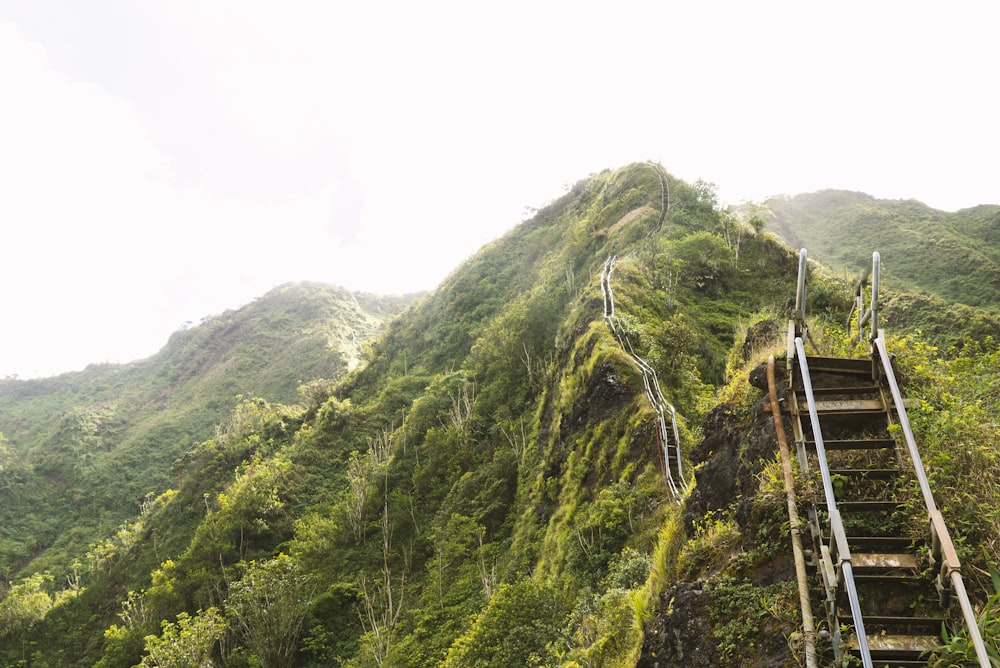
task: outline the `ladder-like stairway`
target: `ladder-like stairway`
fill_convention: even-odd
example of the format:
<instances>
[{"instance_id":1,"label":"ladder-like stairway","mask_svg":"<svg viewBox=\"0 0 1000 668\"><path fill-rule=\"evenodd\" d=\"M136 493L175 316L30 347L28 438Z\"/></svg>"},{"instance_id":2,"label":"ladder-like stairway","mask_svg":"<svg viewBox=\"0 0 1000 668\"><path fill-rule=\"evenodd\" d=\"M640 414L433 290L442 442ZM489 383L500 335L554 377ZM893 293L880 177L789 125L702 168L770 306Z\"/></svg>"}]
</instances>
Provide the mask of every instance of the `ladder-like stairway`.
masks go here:
<instances>
[{"instance_id":1,"label":"ladder-like stairway","mask_svg":"<svg viewBox=\"0 0 1000 668\"><path fill-rule=\"evenodd\" d=\"M788 492L789 514L805 636L806 667L818 668L816 634L807 579L810 566L821 582L832 658L836 665L861 665L865 668L899 668L928 665L928 651L936 646L950 606L958 608L979 668L993 666L963 579L962 567L942 513L938 510L908 418L879 319L880 255L873 252L871 269L864 272L855 284L855 303L847 322L850 335L853 323L857 325L856 343L868 338L870 359L855 359L807 355L804 341L810 338L806 324L806 250L801 248L794 309L789 323L786 358L787 381L785 401L776 396L772 359L769 364L769 386ZM811 490L806 519L812 549L803 550L791 469L778 405L789 414L795 437L797 459Z\"/></svg>"},{"instance_id":2,"label":"ladder-like stairway","mask_svg":"<svg viewBox=\"0 0 1000 668\"><path fill-rule=\"evenodd\" d=\"M912 488L894 439L888 434L893 418L875 381L871 359L845 359L809 356L807 360L828 470L833 483L834 501L843 522L863 624L874 666L891 668L926 665L926 652L939 644L939 635L946 614L938 605L933 578L923 574L929 564L922 562L920 530L907 515L906 494ZM824 569L820 555L830 554L829 564L838 564L837 542L829 532L828 501L819 480L820 462L801 377L793 373L789 405L795 433L809 473L818 479L809 512L814 567ZM843 655L859 656L853 615L848 601L844 574L835 570L828 578L826 609Z\"/></svg>"}]
</instances>

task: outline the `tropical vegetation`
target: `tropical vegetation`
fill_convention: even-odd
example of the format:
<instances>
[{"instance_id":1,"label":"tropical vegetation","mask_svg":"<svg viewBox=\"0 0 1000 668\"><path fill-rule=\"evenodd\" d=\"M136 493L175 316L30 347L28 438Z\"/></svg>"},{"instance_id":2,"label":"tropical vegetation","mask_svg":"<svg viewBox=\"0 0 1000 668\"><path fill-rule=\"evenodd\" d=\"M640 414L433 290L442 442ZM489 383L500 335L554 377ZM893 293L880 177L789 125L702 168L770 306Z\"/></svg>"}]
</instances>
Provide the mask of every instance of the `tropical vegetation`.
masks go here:
<instances>
[{"instance_id":1,"label":"tropical vegetation","mask_svg":"<svg viewBox=\"0 0 1000 668\"><path fill-rule=\"evenodd\" d=\"M247 377L283 378L298 386L291 397L264 384L248 392L215 360L232 326L210 321L179 333L161 354L154 379L130 380L130 367L86 371L120 398L157 390L127 417L109 399L76 401L25 381L7 381L0 459L0 494L23 507L44 481L73 480L72 498L49 494L28 523L5 511L6 590L0 605L0 663L27 666L653 666L659 629L672 624L704 649L706 665L795 665L789 646L798 626L794 592L777 566L787 553L787 521L769 433L756 426L760 394L746 379L765 353L781 345L797 268L797 252L764 230L763 218L720 209L710 183L689 184L646 162L590 176L458 267L434 292L417 301L359 349L359 364L349 371L331 363L329 373L294 365L329 347L330 331L338 327L325 310L315 326L294 325L263 301L228 316L233 323L250 313L263 324L235 359L256 364ZM943 506L984 592L990 581L983 551L997 548L996 425L997 347L990 338L940 351L904 319L894 344L908 390L920 405L914 417ZM631 352L647 359L676 410L687 471L698 464L698 482L679 505L664 485L655 418ZM823 341L840 341L849 299L848 283L813 263L810 296L812 327ZM130 425L152 419L184 389L192 401L153 442L123 439ZM610 256L618 257L612 281L616 314L635 350L624 350L605 322L600 271ZM195 416L210 405L227 407L214 430L193 442ZM267 351L262 340L274 326L310 335ZM713 456L731 451L735 475L711 478ZM923 327L945 326L964 341L963 325L929 311ZM146 459L159 462L157 475L128 475ZM36 431L15 429L20 414ZM137 510L123 518L129 498Z\"/></svg>"}]
</instances>

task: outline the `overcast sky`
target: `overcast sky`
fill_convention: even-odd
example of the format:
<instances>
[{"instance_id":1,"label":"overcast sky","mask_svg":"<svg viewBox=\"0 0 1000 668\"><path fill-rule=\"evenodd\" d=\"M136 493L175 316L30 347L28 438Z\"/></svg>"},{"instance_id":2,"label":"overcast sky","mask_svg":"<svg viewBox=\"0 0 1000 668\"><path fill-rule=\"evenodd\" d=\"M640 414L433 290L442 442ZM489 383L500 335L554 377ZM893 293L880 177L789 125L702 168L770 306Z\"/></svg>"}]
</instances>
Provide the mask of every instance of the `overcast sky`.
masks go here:
<instances>
[{"instance_id":1,"label":"overcast sky","mask_svg":"<svg viewBox=\"0 0 1000 668\"><path fill-rule=\"evenodd\" d=\"M439 2L184 0L0 0L0 296L0 377L50 375L98 362L126 362L155 353L182 324L237 307L288 281L316 280L379 293L430 290L465 258L590 173L651 158L681 179L714 181L725 203L831 188L860 190L881 198L915 198L946 211L1000 200L997 12L986 2L592 2Z\"/></svg>"}]
</instances>

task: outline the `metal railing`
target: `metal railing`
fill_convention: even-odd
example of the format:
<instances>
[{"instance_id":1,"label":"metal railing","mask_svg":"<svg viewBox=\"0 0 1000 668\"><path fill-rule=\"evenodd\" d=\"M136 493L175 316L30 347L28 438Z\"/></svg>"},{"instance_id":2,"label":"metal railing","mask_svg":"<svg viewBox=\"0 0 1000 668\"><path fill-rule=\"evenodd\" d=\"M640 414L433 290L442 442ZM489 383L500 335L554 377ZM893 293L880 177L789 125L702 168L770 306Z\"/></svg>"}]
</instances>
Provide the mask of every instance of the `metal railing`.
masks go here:
<instances>
[{"instance_id":1,"label":"metal railing","mask_svg":"<svg viewBox=\"0 0 1000 668\"><path fill-rule=\"evenodd\" d=\"M879 362L882 375L889 387L893 406L921 492L928 517L928 527L931 539L930 553L932 564L937 566L936 585L942 606L953 595L958 603L979 663L982 668L990 668L991 664L985 644L982 638L974 610L965 587L961 571L961 564L942 514L937 508L929 482L908 418L904 403L887 349L884 330L878 328L880 254L875 251L871 270L872 286L868 309L864 308L864 285L858 284L858 304L859 334L865 323L864 315L869 314L871 353Z\"/></svg>"},{"instance_id":2,"label":"metal railing","mask_svg":"<svg viewBox=\"0 0 1000 668\"><path fill-rule=\"evenodd\" d=\"M854 284L854 301L852 309L847 318L846 326L848 335L851 335L852 321L856 318L858 330L851 339L854 344L859 340L863 333L865 326L870 324L870 332L869 341L874 342L878 335L879 329L879 315L880 303L878 298L880 286L880 256L879 252L873 252L872 266L866 267ZM865 290L868 285L868 278L871 277L871 292L872 298L868 307L865 306Z\"/></svg>"},{"instance_id":3,"label":"metal railing","mask_svg":"<svg viewBox=\"0 0 1000 668\"><path fill-rule=\"evenodd\" d=\"M611 283L611 277L617 257L611 256L606 260L601 276L601 287L604 304L603 318L622 347L630 356L642 373L646 396L657 415L658 434L661 445L661 456L665 482L675 500L680 501L684 498L686 486L683 475L683 464L680 449L680 442L675 409L666 399L661 389L655 369L644 359L635 352L627 335L618 326ZM672 470L670 464L672 453L674 457L676 471Z\"/></svg>"},{"instance_id":4,"label":"metal railing","mask_svg":"<svg viewBox=\"0 0 1000 668\"><path fill-rule=\"evenodd\" d=\"M842 581L847 594L854 624L860 657L865 668L874 668L861 611L847 536L836 502L832 478L827 458L803 340L800 336L795 338L794 343L808 409L818 463L820 470L828 515L830 534L830 545L822 545L820 570L827 599L827 610L835 636L835 646L839 646L839 628L836 596L838 584Z\"/></svg>"},{"instance_id":5,"label":"metal railing","mask_svg":"<svg viewBox=\"0 0 1000 668\"><path fill-rule=\"evenodd\" d=\"M651 233L655 233L661 229L664 222L670 206L669 195L669 186L666 173L663 167L658 163L651 161L646 162L657 174L659 178L661 186L661 203L660 212L657 224L653 229Z\"/></svg>"}]
</instances>

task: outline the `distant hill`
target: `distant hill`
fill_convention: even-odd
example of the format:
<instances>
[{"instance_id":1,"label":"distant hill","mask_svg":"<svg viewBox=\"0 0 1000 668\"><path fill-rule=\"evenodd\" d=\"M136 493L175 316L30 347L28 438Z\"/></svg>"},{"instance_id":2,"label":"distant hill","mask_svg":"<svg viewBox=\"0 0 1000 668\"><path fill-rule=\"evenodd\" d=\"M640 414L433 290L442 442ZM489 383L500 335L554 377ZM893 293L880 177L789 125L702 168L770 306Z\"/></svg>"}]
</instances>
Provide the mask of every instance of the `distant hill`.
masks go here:
<instances>
[{"instance_id":1,"label":"distant hill","mask_svg":"<svg viewBox=\"0 0 1000 668\"><path fill-rule=\"evenodd\" d=\"M880 200L862 193L839 190L825 190L813 193L774 198L767 202L770 212L766 215L767 229L776 233L794 248L806 247L812 258L838 271L854 275L870 262L872 251L879 250L886 283L896 290L918 290L945 300L982 308L997 313L1000 309L1000 205L983 205L954 212L936 210L914 200Z\"/></svg>"},{"instance_id":2,"label":"distant hill","mask_svg":"<svg viewBox=\"0 0 1000 668\"><path fill-rule=\"evenodd\" d=\"M211 437L226 419L240 395L294 404L299 385L322 377L333 381L359 362L361 347L388 319L402 310L413 297L379 297L315 283L281 285L247 306L205 319L202 324L174 333L161 351L150 358L132 363L92 365L81 371L44 379L0 381L0 433L5 439L9 462L0 475L20 480L17 486L0 485L0 580L9 580L31 561L34 570L65 556L67 550L80 550L136 513L146 493L163 491L172 463L194 444Z\"/></svg>"}]
</instances>

